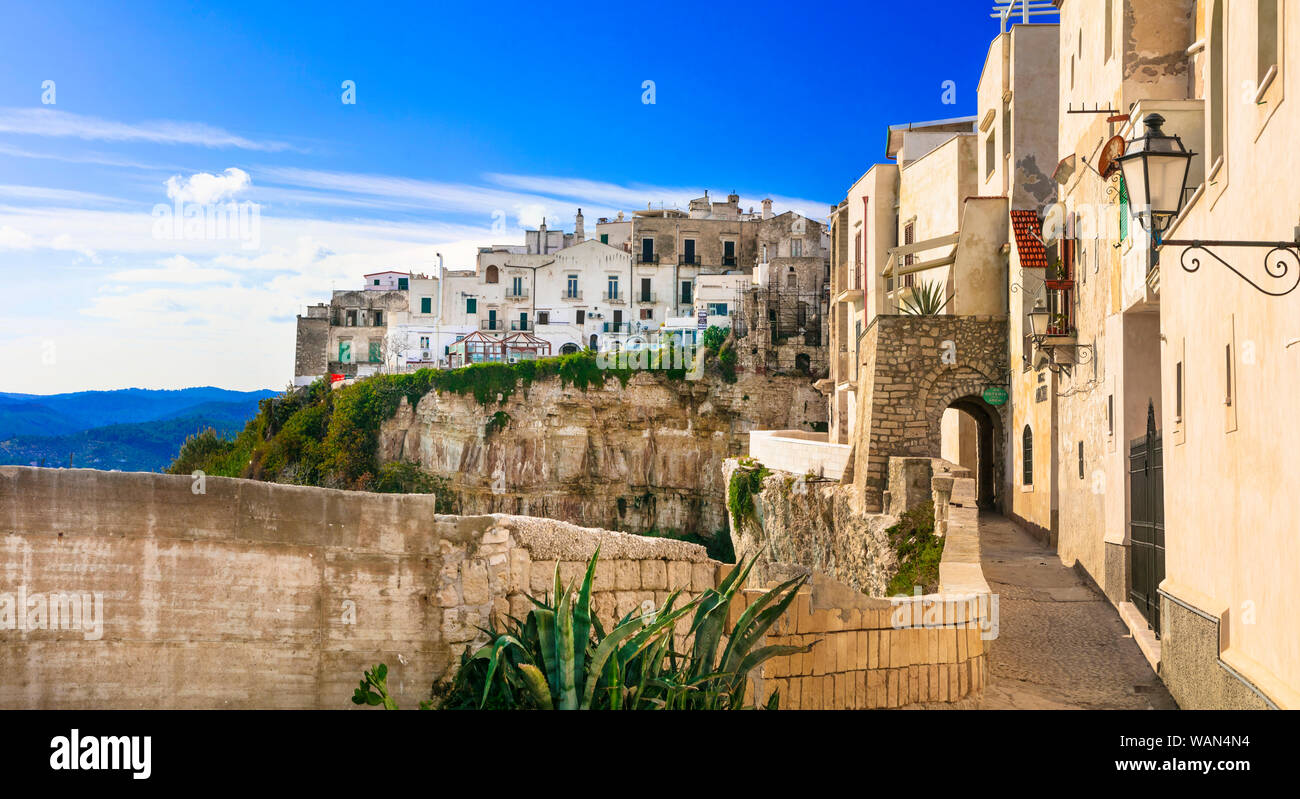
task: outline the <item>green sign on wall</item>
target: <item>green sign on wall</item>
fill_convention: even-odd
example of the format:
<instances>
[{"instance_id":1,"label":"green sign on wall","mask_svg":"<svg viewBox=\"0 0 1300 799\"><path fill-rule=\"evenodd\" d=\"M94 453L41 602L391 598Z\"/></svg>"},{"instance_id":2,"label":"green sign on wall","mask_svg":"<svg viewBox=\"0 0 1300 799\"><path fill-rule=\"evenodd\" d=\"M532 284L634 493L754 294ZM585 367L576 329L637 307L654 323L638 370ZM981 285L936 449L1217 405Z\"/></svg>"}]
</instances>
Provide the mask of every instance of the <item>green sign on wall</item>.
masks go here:
<instances>
[{"instance_id":1,"label":"green sign on wall","mask_svg":"<svg viewBox=\"0 0 1300 799\"><path fill-rule=\"evenodd\" d=\"M1008 392L1004 387L993 386L985 389L982 395L984 400L989 404L995 406L999 406L1005 403L1008 398Z\"/></svg>"}]
</instances>

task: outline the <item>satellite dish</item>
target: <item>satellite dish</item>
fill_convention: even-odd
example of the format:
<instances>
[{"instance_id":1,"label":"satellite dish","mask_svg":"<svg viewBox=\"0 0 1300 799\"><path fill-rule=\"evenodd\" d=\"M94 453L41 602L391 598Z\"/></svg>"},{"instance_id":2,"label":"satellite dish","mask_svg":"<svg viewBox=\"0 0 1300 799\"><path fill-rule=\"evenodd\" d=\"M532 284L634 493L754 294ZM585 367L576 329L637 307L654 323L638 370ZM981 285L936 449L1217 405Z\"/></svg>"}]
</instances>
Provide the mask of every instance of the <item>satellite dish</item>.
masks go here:
<instances>
[{"instance_id":1,"label":"satellite dish","mask_svg":"<svg viewBox=\"0 0 1300 799\"><path fill-rule=\"evenodd\" d=\"M1118 158L1125 153L1125 142L1122 136L1117 135L1109 139L1103 147L1098 160L1098 170L1103 178L1109 178L1119 170Z\"/></svg>"}]
</instances>

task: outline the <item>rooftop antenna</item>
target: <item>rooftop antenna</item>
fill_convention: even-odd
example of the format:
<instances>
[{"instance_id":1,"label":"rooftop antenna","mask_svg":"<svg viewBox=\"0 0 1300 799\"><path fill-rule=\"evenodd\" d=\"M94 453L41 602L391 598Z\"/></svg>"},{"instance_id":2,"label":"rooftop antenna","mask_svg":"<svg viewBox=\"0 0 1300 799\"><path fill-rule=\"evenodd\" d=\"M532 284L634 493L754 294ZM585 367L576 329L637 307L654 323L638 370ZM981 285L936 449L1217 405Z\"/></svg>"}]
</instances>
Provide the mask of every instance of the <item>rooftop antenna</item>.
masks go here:
<instances>
[{"instance_id":1,"label":"rooftop antenna","mask_svg":"<svg viewBox=\"0 0 1300 799\"><path fill-rule=\"evenodd\" d=\"M1000 19L1001 33L1007 32L1009 19L1015 14L1019 13L1021 24L1028 24L1031 17L1045 16L1049 15L1054 16L1059 20L1059 11L1051 0L994 0L993 12L990 17Z\"/></svg>"}]
</instances>

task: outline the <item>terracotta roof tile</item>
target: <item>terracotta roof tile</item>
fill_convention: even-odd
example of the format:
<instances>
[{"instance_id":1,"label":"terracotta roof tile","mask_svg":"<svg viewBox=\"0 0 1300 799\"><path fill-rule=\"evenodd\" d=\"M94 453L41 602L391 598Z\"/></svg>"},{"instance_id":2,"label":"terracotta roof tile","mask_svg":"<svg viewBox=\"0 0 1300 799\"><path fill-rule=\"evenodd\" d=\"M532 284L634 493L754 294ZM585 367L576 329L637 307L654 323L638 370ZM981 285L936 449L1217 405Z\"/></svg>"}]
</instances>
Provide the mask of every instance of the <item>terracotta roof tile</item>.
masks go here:
<instances>
[{"instance_id":1,"label":"terracotta roof tile","mask_svg":"<svg viewBox=\"0 0 1300 799\"><path fill-rule=\"evenodd\" d=\"M1045 249L1039 234L1039 219L1037 213L1031 210L1012 210L1010 213L1017 249L1022 267L1033 268L1047 268L1047 263Z\"/></svg>"}]
</instances>

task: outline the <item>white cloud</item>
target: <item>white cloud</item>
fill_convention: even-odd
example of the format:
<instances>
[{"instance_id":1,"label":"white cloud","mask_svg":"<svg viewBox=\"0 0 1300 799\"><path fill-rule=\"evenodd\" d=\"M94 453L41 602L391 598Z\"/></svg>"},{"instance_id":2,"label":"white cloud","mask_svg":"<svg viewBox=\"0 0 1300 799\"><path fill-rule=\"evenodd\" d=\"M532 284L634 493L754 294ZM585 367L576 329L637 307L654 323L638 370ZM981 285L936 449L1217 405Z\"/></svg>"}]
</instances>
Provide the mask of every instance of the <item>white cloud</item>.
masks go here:
<instances>
[{"instance_id":1,"label":"white cloud","mask_svg":"<svg viewBox=\"0 0 1300 799\"><path fill-rule=\"evenodd\" d=\"M183 255L177 255L158 261L158 268L142 268L123 270L110 275L105 279L125 283L184 284L199 284L230 283L236 281L238 277L237 273L224 269L204 268Z\"/></svg>"},{"instance_id":2,"label":"white cloud","mask_svg":"<svg viewBox=\"0 0 1300 799\"><path fill-rule=\"evenodd\" d=\"M16 228L6 225L0 227L0 249L29 249L34 246L34 240L30 235Z\"/></svg>"},{"instance_id":3,"label":"white cloud","mask_svg":"<svg viewBox=\"0 0 1300 799\"><path fill-rule=\"evenodd\" d=\"M192 145L214 148L233 148L273 152L295 149L286 143L273 141L255 141L218 128L198 123L163 120L127 123L44 108L2 108L0 112L0 132L36 135L50 137L73 137L88 140L113 141L143 141L161 144Z\"/></svg>"},{"instance_id":4,"label":"white cloud","mask_svg":"<svg viewBox=\"0 0 1300 799\"><path fill-rule=\"evenodd\" d=\"M192 175L187 179L177 175L168 178L165 183L168 198L177 201L207 205L223 201L246 189L252 183L248 173L241 169L230 166L220 175L201 172Z\"/></svg>"}]
</instances>

